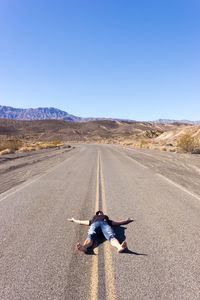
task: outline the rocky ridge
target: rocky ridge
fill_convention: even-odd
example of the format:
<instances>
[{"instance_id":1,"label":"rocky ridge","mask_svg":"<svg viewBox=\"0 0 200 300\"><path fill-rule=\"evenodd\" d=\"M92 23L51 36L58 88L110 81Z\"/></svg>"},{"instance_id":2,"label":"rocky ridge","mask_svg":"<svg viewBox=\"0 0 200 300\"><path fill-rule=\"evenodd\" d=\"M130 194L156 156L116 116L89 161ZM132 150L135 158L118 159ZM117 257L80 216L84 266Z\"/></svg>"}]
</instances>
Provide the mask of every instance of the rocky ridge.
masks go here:
<instances>
[{"instance_id":1,"label":"rocky ridge","mask_svg":"<svg viewBox=\"0 0 200 300\"><path fill-rule=\"evenodd\" d=\"M15 108L8 106L0 106L0 118L12 119L17 120L42 120L51 119L62 120L70 122L78 122L82 119L81 118L70 114L66 112L56 108L50 107L44 107L24 109L20 108Z\"/></svg>"}]
</instances>

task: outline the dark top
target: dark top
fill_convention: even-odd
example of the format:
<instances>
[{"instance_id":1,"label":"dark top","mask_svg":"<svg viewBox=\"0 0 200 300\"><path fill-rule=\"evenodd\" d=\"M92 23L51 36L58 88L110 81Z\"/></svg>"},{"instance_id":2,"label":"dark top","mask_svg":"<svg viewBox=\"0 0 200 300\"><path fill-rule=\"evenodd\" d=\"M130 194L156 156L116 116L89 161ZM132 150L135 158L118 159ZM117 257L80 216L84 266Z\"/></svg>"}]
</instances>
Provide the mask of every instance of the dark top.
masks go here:
<instances>
[{"instance_id":1,"label":"dark top","mask_svg":"<svg viewBox=\"0 0 200 300\"><path fill-rule=\"evenodd\" d=\"M90 220L89 221L89 225L90 225L95 222L98 221L103 221L108 223L108 225L112 226L112 219L111 221L107 215L96 215Z\"/></svg>"}]
</instances>

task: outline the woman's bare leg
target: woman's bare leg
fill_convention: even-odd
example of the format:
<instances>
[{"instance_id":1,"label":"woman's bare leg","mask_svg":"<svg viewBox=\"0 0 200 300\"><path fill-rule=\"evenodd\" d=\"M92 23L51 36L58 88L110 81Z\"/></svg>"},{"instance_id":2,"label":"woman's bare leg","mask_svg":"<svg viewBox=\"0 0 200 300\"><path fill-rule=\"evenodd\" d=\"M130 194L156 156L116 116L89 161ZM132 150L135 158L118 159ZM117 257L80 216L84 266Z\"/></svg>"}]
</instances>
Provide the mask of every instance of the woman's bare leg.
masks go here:
<instances>
[{"instance_id":1,"label":"woman's bare leg","mask_svg":"<svg viewBox=\"0 0 200 300\"><path fill-rule=\"evenodd\" d=\"M121 245L118 240L116 238L112 238L110 241L111 245L117 248L118 252L120 253L124 251L127 247L127 242L125 241L123 241Z\"/></svg>"},{"instance_id":2,"label":"woman's bare leg","mask_svg":"<svg viewBox=\"0 0 200 300\"><path fill-rule=\"evenodd\" d=\"M86 239L83 244L82 246L80 243L77 244L77 248L79 251L86 252L88 247L92 246L93 242L92 240L88 239Z\"/></svg>"}]
</instances>

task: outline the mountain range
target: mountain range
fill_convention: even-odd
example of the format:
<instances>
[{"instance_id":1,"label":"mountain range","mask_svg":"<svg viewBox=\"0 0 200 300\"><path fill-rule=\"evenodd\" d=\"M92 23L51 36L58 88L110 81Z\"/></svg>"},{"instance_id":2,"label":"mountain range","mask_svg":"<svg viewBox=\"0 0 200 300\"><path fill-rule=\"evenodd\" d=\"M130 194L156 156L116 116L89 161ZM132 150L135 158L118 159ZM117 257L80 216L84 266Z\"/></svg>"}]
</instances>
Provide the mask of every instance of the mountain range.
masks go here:
<instances>
[{"instance_id":1,"label":"mountain range","mask_svg":"<svg viewBox=\"0 0 200 300\"><path fill-rule=\"evenodd\" d=\"M49 108L45 107L22 109L24 108L15 108L8 106L0 106L0 118L12 119L17 120L42 120L51 119L62 120L70 122L80 122L82 118L72 115L66 112L56 108L50 107Z\"/></svg>"},{"instance_id":2,"label":"mountain range","mask_svg":"<svg viewBox=\"0 0 200 300\"><path fill-rule=\"evenodd\" d=\"M17 120L48 120L52 119L57 120L63 120L69 122L86 122L91 121L106 120L106 118L84 118L70 114L69 113L59 109L52 107L48 107L30 108L26 109L20 108L16 108L8 106L1 106L0 104L0 118L3 118ZM188 124L200 124L200 121L179 120L163 119L159 119L155 121L153 121L154 123L169 124L177 123ZM133 120L125 120L114 118L107 118L107 119L115 121L116 121L136 122Z\"/></svg>"}]
</instances>

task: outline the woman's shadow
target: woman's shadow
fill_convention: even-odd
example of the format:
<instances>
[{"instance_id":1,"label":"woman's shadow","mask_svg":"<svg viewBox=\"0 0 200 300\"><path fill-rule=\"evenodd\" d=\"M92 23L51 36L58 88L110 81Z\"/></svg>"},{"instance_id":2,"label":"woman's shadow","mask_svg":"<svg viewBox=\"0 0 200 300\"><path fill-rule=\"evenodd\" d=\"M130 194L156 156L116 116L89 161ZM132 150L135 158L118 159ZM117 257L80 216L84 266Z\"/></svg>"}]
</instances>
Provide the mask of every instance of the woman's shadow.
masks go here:
<instances>
[{"instance_id":1,"label":"woman's shadow","mask_svg":"<svg viewBox=\"0 0 200 300\"><path fill-rule=\"evenodd\" d=\"M115 226L117 227L113 227L115 234L116 237L120 243L121 244L125 239L126 241L125 231L127 228L128 227L119 226ZM100 245L106 241L106 240L102 233L100 233L94 243L93 246L89 247L87 251L87 254L91 255L95 255L94 250L96 248ZM126 254L147 256L147 254L141 253L136 252L131 250L127 247L121 254Z\"/></svg>"}]
</instances>

